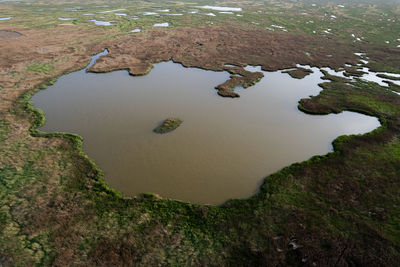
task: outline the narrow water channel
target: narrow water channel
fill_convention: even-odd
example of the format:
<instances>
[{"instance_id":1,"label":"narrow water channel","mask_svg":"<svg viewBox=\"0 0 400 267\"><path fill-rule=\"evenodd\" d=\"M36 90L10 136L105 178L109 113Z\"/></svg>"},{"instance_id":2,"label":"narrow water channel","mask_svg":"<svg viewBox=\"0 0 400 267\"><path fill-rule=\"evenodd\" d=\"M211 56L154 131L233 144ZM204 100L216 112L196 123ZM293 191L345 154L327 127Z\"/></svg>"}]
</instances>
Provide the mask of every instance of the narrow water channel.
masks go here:
<instances>
[{"instance_id":1,"label":"narrow water channel","mask_svg":"<svg viewBox=\"0 0 400 267\"><path fill-rule=\"evenodd\" d=\"M100 74L87 73L83 70L63 76L52 86L36 94L32 99L34 105L45 112L47 122L40 130L47 132L67 132L79 134L84 138L83 149L102 169L110 186L130 197L142 192L153 192L165 197L197 203L219 204L231 198L247 198L256 192L264 177L292 163L306 160L315 155L325 154L332 150L331 142L340 135L366 133L380 126L376 118L352 112L322 116L304 114L297 109L297 103L302 98L318 94L321 89L317 84L321 82L322 73L314 67L314 73L301 80L295 79L281 72L264 72L265 77L257 84L247 89L240 89L240 99L229 99L218 96L214 87L229 78L228 73L207 71L193 68L186 68L171 62L158 63L148 75L140 77L132 77L125 71ZM152 131L159 123L169 117L177 117L183 120L182 126L167 134L157 134Z\"/></svg>"}]
</instances>

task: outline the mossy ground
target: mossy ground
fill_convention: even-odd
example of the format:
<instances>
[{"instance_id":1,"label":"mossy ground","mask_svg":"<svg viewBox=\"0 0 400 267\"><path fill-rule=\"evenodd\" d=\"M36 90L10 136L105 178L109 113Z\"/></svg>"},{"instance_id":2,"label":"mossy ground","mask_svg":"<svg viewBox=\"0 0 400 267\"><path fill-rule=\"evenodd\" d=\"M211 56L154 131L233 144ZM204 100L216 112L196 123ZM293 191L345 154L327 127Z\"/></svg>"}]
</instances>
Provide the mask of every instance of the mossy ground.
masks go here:
<instances>
[{"instance_id":1,"label":"mossy ground","mask_svg":"<svg viewBox=\"0 0 400 267\"><path fill-rule=\"evenodd\" d=\"M170 132L174 130L180 126L182 122L182 120L178 118L169 118L165 120L159 125L159 126L154 129L154 132L157 133L166 133Z\"/></svg>"}]
</instances>

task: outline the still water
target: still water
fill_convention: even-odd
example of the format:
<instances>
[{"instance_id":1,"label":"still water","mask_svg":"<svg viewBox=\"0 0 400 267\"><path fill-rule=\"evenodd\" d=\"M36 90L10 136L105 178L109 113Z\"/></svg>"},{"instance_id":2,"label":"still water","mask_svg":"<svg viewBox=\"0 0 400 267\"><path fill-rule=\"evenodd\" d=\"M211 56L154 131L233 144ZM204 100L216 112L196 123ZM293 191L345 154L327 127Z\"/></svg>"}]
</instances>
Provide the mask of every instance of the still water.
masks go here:
<instances>
[{"instance_id":1,"label":"still water","mask_svg":"<svg viewBox=\"0 0 400 267\"><path fill-rule=\"evenodd\" d=\"M370 132L380 125L376 118L352 112L322 116L304 114L297 109L297 103L302 98L319 93L322 73L314 67L314 73L300 81L280 72L264 72L265 77L257 84L247 89L239 89L240 98L232 99L218 96L214 87L228 79L229 73L207 71L194 68L186 68L171 62L158 63L148 75L140 77L132 77L125 71L100 74L87 73L83 70L63 76L52 86L31 98L36 106L46 113L46 123L40 130L47 132L67 132L79 134L84 138L83 149L105 173L105 177L110 186L130 197L142 192L153 192L165 197L197 203L219 204L231 198L246 198L256 193L264 177L292 163L309 159L313 155L325 154L332 150L331 142L340 135ZM177 117L183 120L182 126L167 134L155 134L152 130L167 117Z\"/></svg>"}]
</instances>

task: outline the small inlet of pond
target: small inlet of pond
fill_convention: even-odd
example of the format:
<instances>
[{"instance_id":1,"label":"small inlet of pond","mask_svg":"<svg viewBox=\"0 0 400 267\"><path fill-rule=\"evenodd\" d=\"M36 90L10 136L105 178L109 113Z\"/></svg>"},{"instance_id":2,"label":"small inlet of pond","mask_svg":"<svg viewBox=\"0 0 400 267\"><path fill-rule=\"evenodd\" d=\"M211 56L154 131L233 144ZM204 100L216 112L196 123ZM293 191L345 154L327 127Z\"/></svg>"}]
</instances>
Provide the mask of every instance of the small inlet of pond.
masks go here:
<instances>
[{"instance_id":1,"label":"small inlet of pond","mask_svg":"<svg viewBox=\"0 0 400 267\"><path fill-rule=\"evenodd\" d=\"M315 155L321 155L332 151L332 141L340 135L360 134L372 131L380 125L377 118L351 112L321 116L304 114L297 109L298 100L319 93L322 73L316 68L312 68L314 72L300 80L291 78L288 74L280 72L264 72L265 77L257 84L247 89L238 89L241 97L236 99L219 97L214 87L230 78L228 72L215 72L186 67L170 62L154 64L154 68L147 76L131 77L126 70L102 74L87 73L83 70L62 76L55 84L33 96L33 104L45 112L46 124L39 129L46 132L67 132L79 134L84 138L83 149L104 172L106 180L110 186L128 196L134 196L143 192L154 192L163 197L198 203L220 204L231 198L245 198L255 194L266 176L292 163L306 160ZM175 130L166 134L153 133L154 128L169 117L179 118L184 122Z\"/></svg>"}]
</instances>

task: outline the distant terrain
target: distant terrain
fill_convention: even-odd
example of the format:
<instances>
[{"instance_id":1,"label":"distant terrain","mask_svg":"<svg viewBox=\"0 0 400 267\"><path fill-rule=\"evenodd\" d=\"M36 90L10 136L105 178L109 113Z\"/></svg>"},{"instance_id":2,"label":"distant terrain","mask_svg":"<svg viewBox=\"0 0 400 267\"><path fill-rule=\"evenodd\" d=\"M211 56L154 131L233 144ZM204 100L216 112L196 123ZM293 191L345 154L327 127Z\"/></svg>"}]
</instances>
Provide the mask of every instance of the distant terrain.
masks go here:
<instances>
[{"instance_id":1,"label":"distant terrain","mask_svg":"<svg viewBox=\"0 0 400 267\"><path fill-rule=\"evenodd\" d=\"M400 74L400 1L278 1L70 1L0 1L0 161L0 266L63 266L67 265L112 266L128 265L143 266L288 266L397 266L400 258L400 87L389 74L381 74L388 86L361 79L363 67L373 71ZM338 137L333 143L334 151L287 167L265 178L257 194L247 199L233 199L219 206L195 204L165 199L152 192L129 198L109 187L105 181L103 172L82 150L82 138L72 133L44 133L37 130L45 121L45 115L29 101L34 94L52 84L62 75L86 68L92 56L106 50L110 53L98 59L87 71L102 73L117 70L128 70L131 75L146 75L155 63L172 60L185 66L232 73L231 78L216 88L222 97L240 97L234 90L237 86L250 87L262 78L262 73L245 71L245 65L258 65L266 72L294 68L289 75L301 79L308 74L298 64L344 71L344 78L326 73L320 95L300 100L298 109L309 114L330 114L347 110L377 117L382 126L368 134Z\"/></svg>"}]
</instances>

